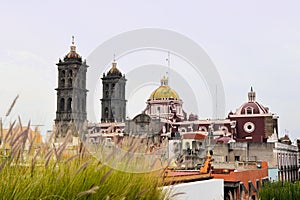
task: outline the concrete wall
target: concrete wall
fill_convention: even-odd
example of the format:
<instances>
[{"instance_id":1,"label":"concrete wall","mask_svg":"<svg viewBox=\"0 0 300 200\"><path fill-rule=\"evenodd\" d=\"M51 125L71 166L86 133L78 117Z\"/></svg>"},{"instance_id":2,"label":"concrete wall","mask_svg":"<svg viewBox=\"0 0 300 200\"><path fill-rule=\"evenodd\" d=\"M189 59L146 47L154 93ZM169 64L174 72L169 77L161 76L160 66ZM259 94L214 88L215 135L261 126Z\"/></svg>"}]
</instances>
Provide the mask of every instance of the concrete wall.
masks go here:
<instances>
[{"instance_id":1,"label":"concrete wall","mask_svg":"<svg viewBox=\"0 0 300 200\"><path fill-rule=\"evenodd\" d=\"M268 171L268 176L270 181L273 182L274 181L278 181L278 168L269 168Z\"/></svg>"},{"instance_id":2,"label":"concrete wall","mask_svg":"<svg viewBox=\"0 0 300 200\"><path fill-rule=\"evenodd\" d=\"M213 179L209 180L206 180L187 183L185 183L169 186L165 186L163 189L169 192L170 195L171 199L182 200L197 200L201 199L206 200L223 200L224 198L224 183L223 179ZM175 196L171 197L173 194Z\"/></svg>"}]
</instances>

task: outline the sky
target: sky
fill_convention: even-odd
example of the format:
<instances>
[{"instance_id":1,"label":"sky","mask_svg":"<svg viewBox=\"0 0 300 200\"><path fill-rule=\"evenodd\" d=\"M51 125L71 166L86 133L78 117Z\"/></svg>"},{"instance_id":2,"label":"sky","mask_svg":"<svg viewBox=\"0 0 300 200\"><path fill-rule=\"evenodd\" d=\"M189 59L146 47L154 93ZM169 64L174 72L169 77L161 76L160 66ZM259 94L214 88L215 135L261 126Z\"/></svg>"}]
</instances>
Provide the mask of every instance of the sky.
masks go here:
<instances>
[{"instance_id":1,"label":"sky","mask_svg":"<svg viewBox=\"0 0 300 200\"><path fill-rule=\"evenodd\" d=\"M190 1L186 2L173 0L159 1L65 1L7 1L1 3L0 12L0 116L7 125L19 116L25 125L30 119L32 125L40 125L43 132L52 128L56 110L56 94L54 90L57 86L57 70L56 63L68 53L71 39L74 34L77 50L83 58L87 57L102 43L114 36L132 30L146 28L154 28L171 30L186 36L200 45L211 59L220 75L223 83L225 95L225 112L234 111L243 103L247 101L247 93L252 85L255 90L258 102L270 108L270 112L279 115L279 135L283 136L286 132L293 138L300 138L300 128L299 124L300 114L299 74L300 56L300 1L229 1ZM136 93L139 97L134 100L140 109L145 105L142 93ZM18 94L19 97L10 115L4 117L12 101ZM209 111L200 107L198 111L200 117L209 118ZM153 84L144 88L147 92L159 85L159 76ZM197 85L200 81L190 80L189 85ZM203 97L209 104L209 98L204 90ZM175 59L171 62L175 65L181 61ZM122 68L121 59L118 67ZM99 77L104 73L99 71ZM131 63L127 60L123 64ZM136 100L141 99L141 103Z\"/></svg>"}]
</instances>

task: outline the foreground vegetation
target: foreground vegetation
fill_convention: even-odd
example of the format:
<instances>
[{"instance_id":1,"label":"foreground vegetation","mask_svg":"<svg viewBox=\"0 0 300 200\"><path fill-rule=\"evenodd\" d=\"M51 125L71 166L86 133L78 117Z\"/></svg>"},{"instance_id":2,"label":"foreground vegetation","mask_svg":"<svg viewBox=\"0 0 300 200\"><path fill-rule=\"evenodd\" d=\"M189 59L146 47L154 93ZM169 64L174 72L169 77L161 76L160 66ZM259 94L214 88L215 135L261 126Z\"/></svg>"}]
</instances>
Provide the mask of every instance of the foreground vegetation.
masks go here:
<instances>
[{"instance_id":1,"label":"foreground vegetation","mask_svg":"<svg viewBox=\"0 0 300 200\"><path fill-rule=\"evenodd\" d=\"M67 141L59 146L49 145L36 145L34 138L29 138L29 127L22 130L21 126L14 127L14 122L8 131L4 134L1 127L0 131L1 135L0 140L0 199L108 199L164 199L166 195L161 191L162 179L156 177L161 177L158 172L154 172L146 174L136 174L117 171L104 165L85 151L83 147L75 150L73 154L64 154L67 149Z\"/></svg>"},{"instance_id":2,"label":"foreground vegetation","mask_svg":"<svg viewBox=\"0 0 300 200\"><path fill-rule=\"evenodd\" d=\"M260 189L259 194L259 198L262 200L293 200L300 199L300 182L294 182L296 183L288 182L275 182L271 183L267 183Z\"/></svg>"},{"instance_id":3,"label":"foreground vegetation","mask_svg":"<svg viewBox=\"0 0 300 200\"><path fill-rule=\"evenodd\" d=\"M115 171L107 167L103 166L93 159L81 159L77 157L73 160L57 164L50 164L46 167L42 166L34 166L34 163L28 166L12 166L6 165L2 168L0 176L0 195L2 199L88 199L162 199L162 193L157 189L158 181L152 176L148 174L131 174Z\"/></svg>"},{"instance_id":4,"label":"foreground vegetation","mask_svg":"<svg viewBox=\"0 0 300 200\"><path fill-rule=\"evenodd\" d=\"M68 141L73 134L69 132L63 143L58 146L51 143L47 145L41 144L36 136L30 128L30 123L26 126L22 126L20 116L16 122L11 122L7 130L3 129L3 125L10 114L19 96L17 96L12 103L5 116L4 121L0 117L0 199L10 200L11 199L100 199L104 199L108 200L113 199L167 199L165 194L160 186L162 185L161 172L156 172L141 174L127 173L115 170L106 166L90 155L82 145L81 146L69 149L69 145Z\"/></svg>"}]
</instances>

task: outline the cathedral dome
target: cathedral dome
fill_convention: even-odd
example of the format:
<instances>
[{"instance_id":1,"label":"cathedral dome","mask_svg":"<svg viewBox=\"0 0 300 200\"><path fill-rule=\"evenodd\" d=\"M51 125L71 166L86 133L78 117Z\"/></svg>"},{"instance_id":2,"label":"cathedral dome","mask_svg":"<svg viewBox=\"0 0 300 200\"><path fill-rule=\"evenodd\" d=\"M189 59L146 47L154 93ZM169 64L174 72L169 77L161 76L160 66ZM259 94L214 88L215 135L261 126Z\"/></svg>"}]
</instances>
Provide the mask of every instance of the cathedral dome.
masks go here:
<instances>
[{"instance_id":1,"label":"cathedral dome","mask_svg":"<svg viewBox=\"0 0 300 200\"><path fill-rule=\"evenodd\" d=\"M81 57L76 51L76 46L74 44L74 35L72 38L72 43L70 47L70 51L65 57L65 59L81 59Z\"/></svg>"},{"instance_id":2,"label":"cathedral dome","mask_svg":"<svg viewBox=\"0 0 300 200\"><path fill-rule=\"evenodd\" d=\"M255 100L255 93L251 86L251 90L248 94L248 102L244 103L237 111L236 114L240 115L255 114L267 114L268 112L268 108L262 105Z\"/></svg>"},{"instance_id":3,"label":"cathedral dome","mask_svg":"<svg viewBox=\"0 0 300 200\"><path fill-rule=\"evenodd\" d=\"M116 76L122 76L122 74L116 66L117 66L117 63L114 61L112 64L112 66L108 73L107 74L107 75Z\"/></svg>"},{"instance_id":4,"label":"cathedral dome","mask_svg":"<svg viewBox=\"0 0 300 200\"><path fill-rule=\"evenodd\" d=\"M154 90L151 94L149 99L180 99L178 94L177 94L175 90L174 90L168 86L168 79L165 77L163 77L161 81L161 86Z\"/></svg>"}]
</instances>

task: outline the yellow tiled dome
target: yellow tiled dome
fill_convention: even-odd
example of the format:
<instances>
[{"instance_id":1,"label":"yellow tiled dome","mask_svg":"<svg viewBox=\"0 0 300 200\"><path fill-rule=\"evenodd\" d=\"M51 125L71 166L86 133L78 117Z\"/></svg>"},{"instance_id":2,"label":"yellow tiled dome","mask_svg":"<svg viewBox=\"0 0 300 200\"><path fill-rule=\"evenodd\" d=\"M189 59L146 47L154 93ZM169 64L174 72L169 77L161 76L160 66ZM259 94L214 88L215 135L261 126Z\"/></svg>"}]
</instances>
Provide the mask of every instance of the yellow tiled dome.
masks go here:
<instances>
[{"instance_id":1,"label":"yellow tiled dome","mask_svg":"<svg viewBox=\"0 0 300 200\"><path fill-rule=\"evenodd\" d=\"M150 94L150 99L157 99L168 98L179 99L179 95L173 89L168 86L168 79L165 77L163 77L161 81L161 86L153 91L151 95Z\"/></svg>"}]
</instances>

